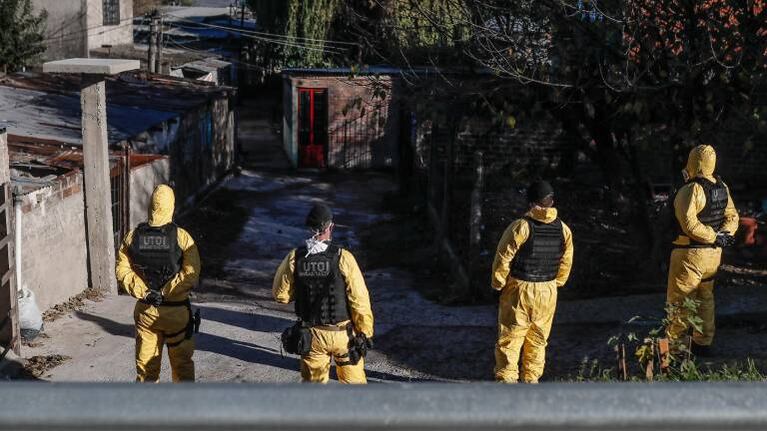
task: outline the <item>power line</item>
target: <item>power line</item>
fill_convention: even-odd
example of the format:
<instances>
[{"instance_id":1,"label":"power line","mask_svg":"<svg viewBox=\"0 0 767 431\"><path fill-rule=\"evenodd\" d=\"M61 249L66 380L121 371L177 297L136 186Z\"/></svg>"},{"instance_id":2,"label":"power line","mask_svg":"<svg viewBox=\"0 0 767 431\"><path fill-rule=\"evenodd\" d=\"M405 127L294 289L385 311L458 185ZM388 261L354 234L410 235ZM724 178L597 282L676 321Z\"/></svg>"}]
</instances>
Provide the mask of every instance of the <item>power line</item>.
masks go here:
<instances>
[{"instance_id":1,"label":"power line","mask_svg":"<svg viewBox=\"0 0 767 431\"><path fill-rule=\"evenodd\" d=\"M328 51L335 54L341 54L349 50L347 48L327 47L311 46L283 41L275 40L248 34L243 34L242 32L224 27L207 24L203 24L188 20L182 20L180 21L191 22L200 25L220 29L227 32L239 34L244 37L269 43L302 49L319 52L323 52ZM181 26L176 24L176 28L192 28Z\"/></svg>"},{"instance_id":2,"label":"power line","mask_svg":"<svg viewBox=\"0 0 767 431\"><path fill-rule=\"evenodd\" d=\"M245 35L259 36L263 38L273 37L274 38L280 38L288 40L304 40L312 42L318 42L315 44L358 46L360 45L354 42L350 42L329 40L303 37L283 35L278 34L261 32L250 30L232 28L232 27L221 26L189 20L170 14L165 14L180 21L192 23L202 26L220 29L235 33L239 33Z\"/></svg>"},{"instance_id":3,"label":"power line","mask_svg":"<svg viewBox=\"0 0 767 431\"><path fill-rule=\"evenodd\" d=\"M43 40L43 42L54 41L61 41L63 36L77 35L81 35L84 33L100 28L105 27L103 24L94 26L67 33L65 33L52 37ZM113 26L108 26L113 28L108 29L98 33L93 34L95 35L99 35L107 33L113 31L118 30L124 28L120 25L124 22L134 20L134 17L130 17L122 20L117 24ZM73 38L66 39L63 41L75 40L74 36ZM62 31L64 28L62 26Z\"/></svg>"},{"instance_id":4,"label":"power line","mask_svg":"<svg viewBox=\"0 0 767 431\"><path fill-rule=\"evenodd\" d=\"M183 50L196 53L208 55L215 54L215 53L209 51L199 50L187 47L175 41L169 40L170 43L180 49ZM264 70L264 67L254 64L245 62L238 60L226 58L224 61L230 63L243 65L249 68L259 70Z\"/></svg>"}]
</instances>

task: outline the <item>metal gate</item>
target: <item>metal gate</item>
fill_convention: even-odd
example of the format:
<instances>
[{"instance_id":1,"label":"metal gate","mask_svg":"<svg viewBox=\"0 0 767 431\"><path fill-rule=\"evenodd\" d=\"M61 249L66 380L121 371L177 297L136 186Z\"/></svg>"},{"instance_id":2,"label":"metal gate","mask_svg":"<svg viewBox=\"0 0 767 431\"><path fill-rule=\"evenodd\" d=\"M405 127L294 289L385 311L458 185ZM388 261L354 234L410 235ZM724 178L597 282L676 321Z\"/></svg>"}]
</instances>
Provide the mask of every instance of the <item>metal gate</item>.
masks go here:
<instances>
[{"instance_id":1,"label":"metal gate","mask_svg":"<svg viewBox=\"0 0 767 431\"><path fill-rule=\"evenodd\" d=\"M123 153L118 155L114 154L110 155L110 175L111 197L113 225L114 243L116 249L118 250L129 227L129 203L130 163L130 149L125 149Z\"/></svg>"}]
</instances>

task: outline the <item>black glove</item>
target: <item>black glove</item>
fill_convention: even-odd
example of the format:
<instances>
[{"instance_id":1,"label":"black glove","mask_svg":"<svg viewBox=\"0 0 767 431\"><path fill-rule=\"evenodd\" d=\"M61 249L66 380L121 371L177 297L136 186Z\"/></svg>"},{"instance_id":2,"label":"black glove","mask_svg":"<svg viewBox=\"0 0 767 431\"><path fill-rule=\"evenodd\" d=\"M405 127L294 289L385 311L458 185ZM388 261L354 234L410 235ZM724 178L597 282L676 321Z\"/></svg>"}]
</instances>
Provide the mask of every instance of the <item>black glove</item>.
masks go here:
<instances>
[{"instance_id":1,"label":"black glove","mask_svg":"<svg viewBox=\"0 0 767 431\"><path fill-rule=\"evenodd\" d=\"M725 232L718 233L714 242L714 245L717 247L723 248L731 246L735 244L735 237Z\"/></svg>"},{"instance_id":2,"label":"black glove","mask_svg":"<svg viewBox=\"0 0 767 431\"><path fill-rule=\"evenodd\" d=\"M348 345L348 349L349 364L356 365L362 358L366 357L368 350L373 349L373 343L364 333L360 333L353 336L350 340Z\"/></svg>"},{"instance_id":3,"label":"black glove","mask_svg":"<svg viewBox=\"0 0 767 431\"><path fill-rule=\"evenodd\" d=\"M162 304L163 298L162 294L159 292L154 290L150 290L147 294L144 299L144 301L150 305L157 307L158 307Z\"/></svg>"}]
</instances>

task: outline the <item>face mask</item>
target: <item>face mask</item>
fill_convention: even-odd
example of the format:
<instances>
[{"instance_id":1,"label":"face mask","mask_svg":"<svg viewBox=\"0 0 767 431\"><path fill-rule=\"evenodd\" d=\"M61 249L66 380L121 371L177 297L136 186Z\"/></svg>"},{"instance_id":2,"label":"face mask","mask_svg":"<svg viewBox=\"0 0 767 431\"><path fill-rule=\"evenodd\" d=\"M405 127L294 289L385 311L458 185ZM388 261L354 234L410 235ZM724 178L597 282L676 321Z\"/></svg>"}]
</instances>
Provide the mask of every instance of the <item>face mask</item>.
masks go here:
<instances>
[{"instance_id":1,"label":"face mask","mask_svg":"<svg viewBox=\"0 0 767 431\"><path fill-rule=\"evenodd\" d=\"M317 254L326 251L329 245L327 242L318 240L313 237L306 240L307 252L306 257L313 254Z\"/></svg>"}]
</instances>

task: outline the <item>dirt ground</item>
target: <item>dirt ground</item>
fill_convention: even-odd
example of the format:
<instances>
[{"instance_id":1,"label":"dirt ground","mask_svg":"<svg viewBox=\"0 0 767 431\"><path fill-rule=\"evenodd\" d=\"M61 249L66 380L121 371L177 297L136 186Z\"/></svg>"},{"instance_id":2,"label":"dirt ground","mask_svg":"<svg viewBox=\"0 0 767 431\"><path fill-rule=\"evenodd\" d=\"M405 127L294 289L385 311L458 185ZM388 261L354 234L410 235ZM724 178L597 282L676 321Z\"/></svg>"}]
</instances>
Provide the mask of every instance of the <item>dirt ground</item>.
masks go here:
<instances>
[{"instance_id":1,"label":"dirt ground","mask_svg":"<svg viewBox=\"0 0 767 431\"><path fill-rule=\"evenodd\" d=\"M281 140L271 121L270 107L256 104L243 107L240 135L244 154L243 171L224 182L200 206L176 219L197 241L203 261L202 280L193 295L194 305L202 310L203 326L196 338L196 360L198 381L298 382L298 359L280 351L279 335L294 319L291 305L276 305L271 296L272 275L283 257L307 237L303 218L314 201L328 201L335 210L337 226L335 241L353 252L365 274L376 319L375 348L365 364L372 382L409 381L472 381L492 379L497 306L493 300L467 305L449 305L441 303L452 282L435 259L432 233L419 206L400 196L392 172L297 172L288 168L280 147ZM27 360L27 376L50 381L129 381L134 378L132 308L135 301L126 296L84 297L56 309L46 323L45 336L26 346L22 354ZM624 324L635 315L644 316L644 322L661 317L664 303L663 284L653 281L647 290L625 292L618 278L607 276L599 282L598 295L562 294L550 340L544 381L573 378L585 359L598 359L609 368L615 360L606 340L617 333L649 330L650 323ZM735 267L724 269L749 282L729 284L717 291L719 329L713 365L752 356L762 365L767 361L767 292L762 276ZM163 380L169 380L167 359L163 366ZM583 265L600 265L580 259Z\"/></svg>"}]
</instances>

